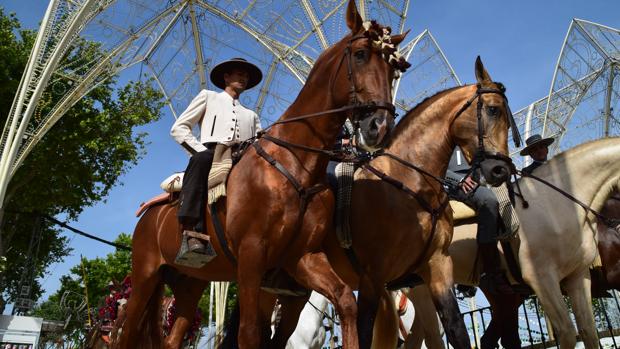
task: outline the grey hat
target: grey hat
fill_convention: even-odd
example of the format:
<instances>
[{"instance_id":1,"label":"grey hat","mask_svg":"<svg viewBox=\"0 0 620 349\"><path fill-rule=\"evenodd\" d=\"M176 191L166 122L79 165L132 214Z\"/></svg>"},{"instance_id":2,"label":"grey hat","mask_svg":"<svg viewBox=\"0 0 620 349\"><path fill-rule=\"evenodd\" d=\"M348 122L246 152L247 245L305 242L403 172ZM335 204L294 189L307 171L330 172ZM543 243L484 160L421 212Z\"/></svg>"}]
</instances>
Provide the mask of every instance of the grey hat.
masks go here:
<instances>
[{"instance_id":1,"label":"grey hat","mask_svg":"<svg viewBox=\"0 0 620 349\"><path fill-rule=\"evenodd\" d=\"M247 83L246 90L250 89L259 84L262 79L262 71L255 65L242 58L232 58L232 59L222 62L217 65L211 70L210 77L213 84L221 89L225 89L224 73L228 73L233 69L238 68L247 71L249 75L249 80Z\"/></svg>"},{"instance_id":2,"label":"grey hat","mask_svg":"<svg viewBox=\"0 0 620 349\"><path fill-rule=\"evenodd\" d=\"M524 148L520 151L520 155L524 156L525 155L530 155L530 152L532 148L538 145L543 145L548 147L550 145L554 142L554 137L544 138L539 134L536 134L526 139L526 147Z\"/></svg>"}]
</instances>

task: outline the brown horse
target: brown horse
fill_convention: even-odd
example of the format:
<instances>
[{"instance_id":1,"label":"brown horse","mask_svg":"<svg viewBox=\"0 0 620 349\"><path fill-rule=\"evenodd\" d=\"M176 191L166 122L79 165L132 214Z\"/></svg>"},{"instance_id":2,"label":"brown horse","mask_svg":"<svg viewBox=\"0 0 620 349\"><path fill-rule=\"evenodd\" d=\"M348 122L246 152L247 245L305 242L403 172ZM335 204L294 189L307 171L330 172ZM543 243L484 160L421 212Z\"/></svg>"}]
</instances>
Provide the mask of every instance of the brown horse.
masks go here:
<instances>
[{"instance_id":1,"label":"brown horse","mask_svg":"<svg viewBox=\"0 0 620 349\"><path fill-rule=\"evenodd\" d=\"M333 195L324 189L325 171L329 158L323 150L331 148L347 116L352 118L364 146L373 149L379 147L393 123L392 84L397 69L403 71L408 64L394 55L395 46L404 39L404 35L387 36L385 28L375 23L364 24L352 0L347 7L346 23L352 32L323 53L317 60L297 98L275 125L245 153L229 175L226 202L221 200L218 206L220 216L225 222L225 241L215 238L212 224L207 222L206 226L218 256L199 270L173 264L180 242L180 227L176 218L176 207L169 205L154 206L142 216L134 232L132 261L133 293L128 305L127 318L119 344L121 348L137 348L160 301L163 283L170 285L178 300L179 316L165 344L167 348L178 348L182 336L191 322L198 299L208 280L238 280L241 317L239 348L257 348L263 343L259 329L264 319L260 318L258 297L263 276L270 270L284 270L304 287L320 292L334 304L341 318L344 343L347 348L357 348L356 305L352 291L333 270L320 247L331 219L334 203ZM162 342L155 337L153 346L157 347Z\"/></svg>"},{"instance_id":2,"label":"brown horse","mask_svg":"<svg viewBox=\"0 0 620 349\"><path fill-rule=\"evenodd\" d=\"M412 273L419 274L430 287L433 301L440 312L444 327L453 346L460 348L469 348L469 340L452 291L452 263L447 252L452 236L452 217L450 209L445 209L446 199L438 180L445 175L449 159L456 145L460 146L468 160L482 161L482 171L491 183L498 184L508 178L510 171L507 155L507 140L509 109L501 86L493 82L478 58L476 62L476 76L478 84L449 89L426 100L410 111L396 127L384 153L373 159L357 173L352 195L351 230L354 234L352 250L355 255L355 263L350 260L332 232L324 243L325 252L338 273L351 287L359 289L358 295L360 343L365 348L370 347L373 340L373 324L378 313L375 333L381 335L380 348L395 347L398 328L393 302L385 288L386 283ZM287 338L291 327L281 326L274 337ZM296 319L295 311L282 306L283 315ZM413 164L423 165L426 175L412 169ZM494 153L493 159L482 156L481 147L488 153Z\"/></svg>"}]
</instances>

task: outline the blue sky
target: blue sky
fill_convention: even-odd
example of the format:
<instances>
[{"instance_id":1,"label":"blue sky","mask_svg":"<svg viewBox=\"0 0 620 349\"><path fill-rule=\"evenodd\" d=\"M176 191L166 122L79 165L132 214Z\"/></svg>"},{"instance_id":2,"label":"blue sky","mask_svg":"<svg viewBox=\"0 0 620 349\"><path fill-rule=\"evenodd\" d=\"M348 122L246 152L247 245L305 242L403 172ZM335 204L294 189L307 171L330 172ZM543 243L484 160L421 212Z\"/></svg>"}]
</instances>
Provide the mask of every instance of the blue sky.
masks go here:
<instances>
[{"instance_id":1,"label":"blue sky","mask_svg":"<svg viewBox=\"0 0 620 349\"><path fill-rule=\"evenodd\" d=\"M531 0L515 1L472 0L468 1L434 0L425 2L411 1L406 28L412 29L411 37L428 28L434 36L458 75L464 83L474 81L474 62L477 55L481 56L491 76L506 85L511 107L515 111L544 96L548 93L556 62L571 19L576 17L620 29L620 1ZM131 232L138 219L133 215L140 202L160 193L159 183L172 172L183 170L187 161L187 156L168 134L173 118L165 107L162 120L141 129L150 133L149 139L148 154L128 173L120 179L123 184L116 187L106 201L85 210L78 220L70 223L74 227L112 241L120 232ZM111 247L67 232L75 252L63 262L51 267L43 285L49 295L59 287L58 278L79 262L80 253L88 258L103 256L113 251ZM0 5L8 12L15 12L25 28L36 28L46 9L47 1L39 0L0 0ZM124 72L122 79L131 79L137 77L137 71Z\"/></svg>"}]
</instances>

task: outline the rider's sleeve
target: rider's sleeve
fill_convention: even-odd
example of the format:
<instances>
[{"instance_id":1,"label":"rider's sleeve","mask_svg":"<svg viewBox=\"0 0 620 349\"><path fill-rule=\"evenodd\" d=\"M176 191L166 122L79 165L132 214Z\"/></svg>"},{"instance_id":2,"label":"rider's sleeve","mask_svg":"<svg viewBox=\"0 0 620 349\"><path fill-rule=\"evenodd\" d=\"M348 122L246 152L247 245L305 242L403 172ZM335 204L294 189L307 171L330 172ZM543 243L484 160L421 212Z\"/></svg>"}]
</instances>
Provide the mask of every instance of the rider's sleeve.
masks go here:
<instances>
[{"instance_id":1,"label":"rider's sleeve","mask_svg":"<svg viewBox=\"0 0 620 349\"><path fill-rule=\"evenodd\" d=\"M255 125L254 126L254 135L256 136L262 129L262 128L259 116L255 113L254 114L254 121Z\"/></svg>"},{"instance_id":2,"label":"rider's sleeve","mask_svg":"<svg viewBox=\"0 0 620 349\"><path fill-rule=\"evenodd\" d=\"M447 169L445 178L452 183L455 184L459 183L464 177L463 175Z\"/></svg>"},{"instance_id":3,"label":"rider's sleeve","mask_svg":"<svg viewBox=\"0 0 620 349\"><path fill-rule=\"evenodd\" d=\"M207 101L207 90L203 89L192 101L183 113L178 118L173 125L170 132L175 141L181 145L186 151L192 155L198 152L206 150L206 147L196 138L192 132L192 129L197 123L198 125L205 114Z\"/></svg>"}]
</instances>

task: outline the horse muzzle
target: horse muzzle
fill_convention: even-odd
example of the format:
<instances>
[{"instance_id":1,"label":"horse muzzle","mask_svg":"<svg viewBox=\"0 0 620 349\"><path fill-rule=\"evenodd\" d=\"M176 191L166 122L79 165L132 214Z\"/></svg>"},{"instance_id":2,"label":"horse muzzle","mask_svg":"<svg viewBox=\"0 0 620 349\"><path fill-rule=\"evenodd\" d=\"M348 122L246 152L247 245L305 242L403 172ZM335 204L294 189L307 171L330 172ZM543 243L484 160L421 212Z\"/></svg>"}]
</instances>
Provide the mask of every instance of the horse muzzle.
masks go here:
<instances>
[{"instance_id":1,"label":"horse muzzle","mask_svg":"<svg viewBox=\"0 0 620 349\"><path fill-rule=\"evenodd\" d=\"M502 160L494 159L485 159L480 165L482 173L489 184L493 186L498 186L507 181L511 174L511 170L509 164Z\"/></svg>"},{"instance_id":2,"label":"horse muzzle","mask_svg":"<svg viewBox=\"0 0 620 349\"><path fill-rule=\"evenodd\" d=\"M359 122L358 137L357 136L358 146L368 151L375 151L379 149L384 141L389 137L387 137L394 125L394 116L388 111L381 108Z\"/></svg>"}]
</instances>

